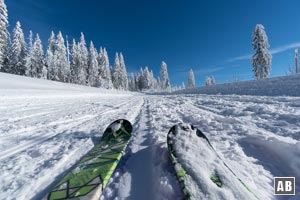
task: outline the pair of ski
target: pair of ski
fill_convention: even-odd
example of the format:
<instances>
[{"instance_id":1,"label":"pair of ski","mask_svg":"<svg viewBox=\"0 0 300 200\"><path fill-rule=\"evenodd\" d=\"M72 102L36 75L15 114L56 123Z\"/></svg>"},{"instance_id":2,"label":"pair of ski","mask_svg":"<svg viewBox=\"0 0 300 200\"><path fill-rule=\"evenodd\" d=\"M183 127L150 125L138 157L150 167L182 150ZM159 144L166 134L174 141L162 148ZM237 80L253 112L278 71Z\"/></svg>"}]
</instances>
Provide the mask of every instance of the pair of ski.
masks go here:
<instances>
[{"instance_id":1,"label":"pair of ski","mask_svg":"<svg viewBox=\"0 0 300 200\"><path fill-rule=\"evenodd\" d=\"M258 199L248 188L225 163L216 152L205 135L201 131L190 125L186 124L179 124L172 127L168 133L167 139L168 151L178 179L186 200L211 199ZM76 166L59 181L42 200L63 200L67 199L86 200L98 200L122 157L129 141L133 130L131 123L123 118L110 124L104 133L99 143L93 147L89 153L82 158ZM212 160L209 162L201 157L201 153L195 157L197 160L196 164L200 164L203 168L210 168L207 173L203 175L192 171L199 170L196 166L195 170L189 161L190 157L183 155L192 149L192 153L197 154L196 150L188 147L189 143L188 140L193 140L197 146L198 144L203 153L209 154ZM210 180L204 184L199 180L204 181L207 174ZM230 184L234 184L233 189ZM190 170L191 174L186 172ZM213 165L215 169L211 169ZM217 162L212 164L211 162Z\"/></svg>"}]
</instances>

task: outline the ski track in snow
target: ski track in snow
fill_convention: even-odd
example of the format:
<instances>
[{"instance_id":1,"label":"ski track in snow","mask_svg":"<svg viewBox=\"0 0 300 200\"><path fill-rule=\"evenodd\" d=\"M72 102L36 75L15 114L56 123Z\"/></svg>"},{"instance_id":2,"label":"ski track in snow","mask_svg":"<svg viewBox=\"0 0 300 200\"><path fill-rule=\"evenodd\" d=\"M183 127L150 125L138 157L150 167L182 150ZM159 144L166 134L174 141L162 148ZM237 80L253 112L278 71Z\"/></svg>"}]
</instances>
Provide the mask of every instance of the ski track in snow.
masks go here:
<instances>
[{"instance_id":1,"label":"ski track in snow","mask_svg":"<svg viewBox=\"0 0 300 200\"><path fill-rule=\"evenodd\" d=\"M128 94L118 95L102 95L101 93L87 94L83 93L81 96L73 95L66 97L62 94L55 97L49 95L49 98L42 97L18 98L5 98L1 99L0 136L0 168L1 172L0 177L2 183L0 186L0 199L39 199L44 193L52 182L75 163L90 149L94 146L93 142L97 142L100 138L105 128L113 121L119 118L125 118L134 121L139 112L143 102L143 97Z\"/></svg>"},{"instance_id":2,"label":"ski track in snow","mask_svg":"<svg viewBox=\"0 0 300 200\"><path fill-rule=\"evenodd\" d=\"M168 131L173 125L182 122L192 124L201 129L207 136L219 154L238 176L262 199L287 199L287 197L273 197L273 176L295 176L299 180L300 158L300 98L294 97L271 97L227 95L165 95L157 96L133 94L109 95L93 93L70 94L58 93L53 96L44 93L40 95L32 93L36 95L8 95L0 99L0 181L0 199L39 199L59 177L93 147L95 141L99 140L106 126L118 118L125 118L131 121L134 126L133 136L116 172L102 195L101 200L124 199L131 200L150 199L165 200L170 199L179 200L183 197L173 169L170 163L167 150L166 139ZM300 190L299 182L295 191ZM299 192L295 198L300 197Z\"/></svg>"},{"instance_id":3,"label":"ski track in snow","mask_svg":"<svg viewBox=\"0 0 300 200\"><path fill-rule=\"evenodd\" d=\"M300 144L299 140L300 130L300 112L299 105L300 97L268 97L227 95L229 96L215 95L167 95L165 96L146 96L144 105L134 130L135 136L129 147L128 156L119 168L113 180L101 199L107 200L118 199L155 199L159 200L170 199L183 199L167 154L166 138L168 130L175 124L182 122L192 124L201 129L207 136L221 157L260 199L296 199L300 197L298 192L294 198L290 196L273 196L273 176L294 176L299 179L300 157ZM296 191L300 190L299 181L296 185ZM142 196L145 187L150 187ZM147 178L147 181L139 182L142 178ZM149 195L149 191L155 191L153 195ZM140 167L149 164L153 167Z\"/></svg>"}]
</instances>

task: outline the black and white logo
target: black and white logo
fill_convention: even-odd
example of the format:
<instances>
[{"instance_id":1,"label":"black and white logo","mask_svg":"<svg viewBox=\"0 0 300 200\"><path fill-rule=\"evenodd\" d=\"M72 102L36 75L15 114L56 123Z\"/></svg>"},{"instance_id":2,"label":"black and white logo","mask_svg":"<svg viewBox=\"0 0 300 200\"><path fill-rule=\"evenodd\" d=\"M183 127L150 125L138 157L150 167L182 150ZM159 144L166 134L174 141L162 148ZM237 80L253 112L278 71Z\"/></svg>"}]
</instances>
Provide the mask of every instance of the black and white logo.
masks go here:
<instances>
[{"instance_id":1,"label":"black and white logo","mask_svg":"<svg viewBox=\"0 0 300 200\"><path fill-rule=\"evenodd\" d=\"M274 177L274 195L295 195L295 177Z\"/></svg>"}]
</instances>

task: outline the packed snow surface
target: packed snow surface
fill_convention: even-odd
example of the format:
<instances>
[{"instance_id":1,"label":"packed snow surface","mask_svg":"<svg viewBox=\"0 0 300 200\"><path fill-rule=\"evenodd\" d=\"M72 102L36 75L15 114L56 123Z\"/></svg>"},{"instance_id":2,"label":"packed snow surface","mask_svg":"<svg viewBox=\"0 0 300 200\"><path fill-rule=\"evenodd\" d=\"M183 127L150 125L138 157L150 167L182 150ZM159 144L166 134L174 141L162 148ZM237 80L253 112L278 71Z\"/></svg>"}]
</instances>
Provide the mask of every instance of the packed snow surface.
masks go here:
<instances>
[{"instance_id":1,"label":"packed snow surface","mask_svg":"<svg viewBox=\"0 0 300 200\"><path fill-rule=\"evenodd\" d=\"M177 91L173 93L180 94L220 94L227 95L231 94L242 95L254 95L259 96L257 95L268 96L300 96L300 74L295 74L297 75L293 75L271 78L269 78L258 80L243 81L230 83L220 84L210 86L193 88Z\"/></svg>"},{"instance_id":2,"label":"packed snow surface","mask_svg":"<svg viewBox=\"0 0 300 200\"><path fill-rule=\"evenodd\" d=\"M100 199L104 200L121 199L135 200L146 199L153 200L182 199L183 195L168 156L166 141L168 130L177 123L186 123L194 125L205 133L220 156L260 199L292 199L292 196L273 196L273 176L296 176L296 180L300 179L299 171L300 167L300 97L280 97L221 95L149 95L112 91L15 76L0 73L0 199L7 200L18 199L40 199L55 181L59 179L65 171L69 169L99 141L104 130L112 121L121 118L125 118L131 121L134 127L132 139L129 144L125 155ZM293 199L300 199L300 184L296 181L296 189L297 195Z\"/></svg>"}]
</instances>

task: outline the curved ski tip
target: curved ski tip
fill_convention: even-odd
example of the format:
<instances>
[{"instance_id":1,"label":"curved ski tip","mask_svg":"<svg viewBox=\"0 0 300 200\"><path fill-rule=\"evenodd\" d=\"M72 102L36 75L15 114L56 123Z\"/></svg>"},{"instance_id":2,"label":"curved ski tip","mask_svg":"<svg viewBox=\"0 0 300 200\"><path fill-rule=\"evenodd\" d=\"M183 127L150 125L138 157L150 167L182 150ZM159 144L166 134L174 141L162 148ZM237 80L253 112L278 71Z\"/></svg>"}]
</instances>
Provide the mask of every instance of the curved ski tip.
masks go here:
<instances>
[{"instance_id":1,"label":"curved ski tip","mask_svg":"<svg viewBox=\"0 0 300 200\"><path fill-rule=\"evenodd\" d=\"M133 129L131 122L125 119L120 119L116 120L109 125L107 129L108 129L113 132L119 131L118 130L122 127L124 127L128 133L132 133L131 132Z\"/></svg>"}]
</instances>

